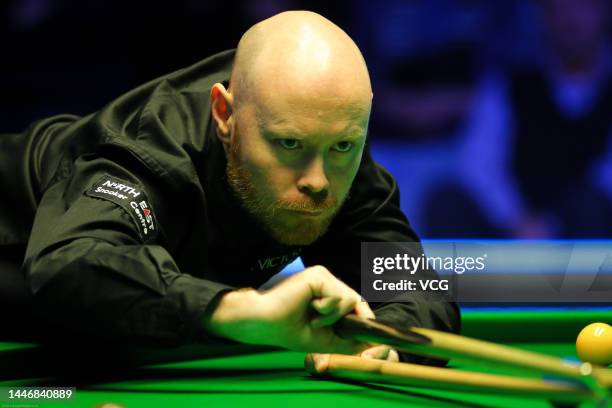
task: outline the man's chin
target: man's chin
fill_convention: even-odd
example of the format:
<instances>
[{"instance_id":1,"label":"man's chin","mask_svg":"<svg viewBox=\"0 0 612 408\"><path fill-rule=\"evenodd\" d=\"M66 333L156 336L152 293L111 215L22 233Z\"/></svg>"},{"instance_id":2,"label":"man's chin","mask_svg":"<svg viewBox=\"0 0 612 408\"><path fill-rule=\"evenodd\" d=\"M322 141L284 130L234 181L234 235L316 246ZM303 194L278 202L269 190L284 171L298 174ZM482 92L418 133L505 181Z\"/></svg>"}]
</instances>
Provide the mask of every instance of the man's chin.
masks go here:
<instances>
[{"instance_id":1,"label":"man's chin","mask_svg":"<svg viewBox=\"0 0 612 408\"><path fill-rule=\"evenodd\" d=\"M269 232L276 241L281 244L291 246L307 246L316 242L326 231L329 223L325 223L325 225L318 225L316 227L302 225L291 228L276 228L270 231Z\"/></svg>"}]
</instances>

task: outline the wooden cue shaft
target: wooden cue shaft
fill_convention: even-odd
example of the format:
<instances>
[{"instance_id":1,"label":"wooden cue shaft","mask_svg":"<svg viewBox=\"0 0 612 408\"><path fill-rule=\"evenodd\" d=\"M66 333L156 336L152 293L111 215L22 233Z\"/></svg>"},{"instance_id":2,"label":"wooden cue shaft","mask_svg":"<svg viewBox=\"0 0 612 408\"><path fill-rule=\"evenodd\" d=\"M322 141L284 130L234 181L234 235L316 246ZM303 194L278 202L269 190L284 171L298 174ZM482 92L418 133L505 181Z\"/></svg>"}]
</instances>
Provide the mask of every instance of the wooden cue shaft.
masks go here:
<instances>
[{"instance_id":1,"label":"wooden cue shaft","mask_svg":"<svg viewBox=\"0 0 612 408\"><path fill-rule=\"evenodd\" d=\"M479 363L502 364L506 367L511 367L544 374L553 374L578 379L584 379L592 374L593 367L588 363L580 363L568 362L559 358L484 341L430 329L413 327L410 330L428 337L431 341L430 344L424 345L416 344L409 347L413 352L452 359L475 361Z\"/></svg>"},{"instance_id":2,"label":"wooden cue shaft","mask_svg":"<svg viewBox=\"0 0 612 408\"><path fill-rule=\"evenodd\" d=\"M601 367L598 367L594 369L594 373L593 374L601 385L606 388L608 389L612 389L612 369L605 368Z\"/></svg>"},{"instance_id":3,"label":"wooden cue shaft","mask_svg":"<svg viewBox=\"0 0 612 408\"><path fill-rule=\"evenodd\" d=\"M361 318L355 315L346 315L335 329L340 336L364 342L386 344L407 352L437 358L467 361L482 364L494 365L542 374L552 374L577 379L586 380L592 372L592 366L588 363L578 363L568 362L555 357L501 345L446 332L417 327L411 327L401 330L379 323L374 320Z\"/></svg>"},{"instance_id":4,"label":"wooden cue shaft","mask_svg":"<svg viewBox=\"0 0 612 408\"><path fill-rule=\"evenodd\" d=\"M329 357L329 363L324 371L315 374L342 379L403 385L407 385L454 390L525 396L565 402L579 402L598 398L592 391L578 383L555 381L549 381L464 371L405 363L399 363L373 359L367 359L355 356L332 354Z\"/></svg>"},{"instance_id":5,"label":"wooden cue shaft","mask_svg":"<svg viewBox=\"0 0 612 408\"><path fill-rule=\"evenodd\" d=\"M551 374L579 380L601 398L606 394L600 372L589 363L577 363L565 361L559 358L475 339L450 333L418 327L411 327L403 331L394 328L377 322L373 320L361 318L355 315L347 315L341 320L341 324L335 329L341 336L364 342L387 344L404 351L426 356L473 362L483 365L501 366L538 374Z\"/></svg>"}]
</instances>

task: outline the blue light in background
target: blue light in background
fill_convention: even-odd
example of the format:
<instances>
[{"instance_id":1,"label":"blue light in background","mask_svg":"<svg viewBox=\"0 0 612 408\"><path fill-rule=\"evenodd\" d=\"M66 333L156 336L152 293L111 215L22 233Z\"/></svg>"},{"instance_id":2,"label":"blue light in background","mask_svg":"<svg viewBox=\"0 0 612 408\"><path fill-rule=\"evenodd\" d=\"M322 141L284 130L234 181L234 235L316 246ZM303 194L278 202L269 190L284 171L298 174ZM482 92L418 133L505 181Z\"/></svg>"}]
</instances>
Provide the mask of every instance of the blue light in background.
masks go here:
<instances>
[{"instance_id":1,"label":"blue light in background","mask_svg":"<svg viewBox=\"0 0 612 408\"><path fill-rule=\"evenodd\" d=\"M558 255L565 260L568 256L567 251L571 251L572 267L567 269L568 274L594 273L594 258L600 259L608 253L612 253L612 240L540 240L536 241L522 240L504 240L500 239L488 240L463 239L451 240L435 240L423 240L423 246L426 253L439 251L440 245L447 245L451 243L472 245L474 244L489 251L503 251L505 247L515 250L522 247L527 249L532 245L532 249L527 255L528 262L521 264L520 259L516 258L512 265L498 265L502 271L508 272L510 267L521 273L533 273L554 272L555 269L546 264L551 261L550 255L554 258ZM519 306L490 306L483 304L475 306L461 307L464 312L477 311L516 311L527 310L550 311L577 310L612 311L612 306L604 304L595 306L590 305L534 306L523 305ZM305 268L301 258L297 259L282 270L278 275L279 280L302 270ZM537 248L549 248L548 254L538 253ZM600 273L606 274L612 274L612 268L601 271L600 267Z\"/></svg>"}]
</instances>

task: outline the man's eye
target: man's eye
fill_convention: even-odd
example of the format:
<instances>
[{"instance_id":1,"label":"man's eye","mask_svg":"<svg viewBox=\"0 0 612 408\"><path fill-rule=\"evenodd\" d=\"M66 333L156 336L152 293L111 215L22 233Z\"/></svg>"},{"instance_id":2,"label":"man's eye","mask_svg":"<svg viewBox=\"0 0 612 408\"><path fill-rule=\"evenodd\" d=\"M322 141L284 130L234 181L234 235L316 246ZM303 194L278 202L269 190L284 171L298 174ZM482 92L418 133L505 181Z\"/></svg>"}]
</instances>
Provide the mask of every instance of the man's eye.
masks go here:
<instances>
[{"instance_id":1,"label":"man's eye","mask_svg":"<svg viewBox=\"0 0 612 408\"><path fill-rule=\"evenodd\" d=\"M335 150L342 153L350 151L353 147L355 145L351 142L347 141L343 141L338 143L332 148Z\"/></svg>"},{"instance_id":2,"label":"man's eye","mask_svg":"<svg viewBox=\"0 0 612 408\"><path fill-rule=\"evenodd\" d=\"M298 140L296 139L279 139L278 142L284 149L291 150L297 149L300 145Z\"/></svg>"}]
</instances>

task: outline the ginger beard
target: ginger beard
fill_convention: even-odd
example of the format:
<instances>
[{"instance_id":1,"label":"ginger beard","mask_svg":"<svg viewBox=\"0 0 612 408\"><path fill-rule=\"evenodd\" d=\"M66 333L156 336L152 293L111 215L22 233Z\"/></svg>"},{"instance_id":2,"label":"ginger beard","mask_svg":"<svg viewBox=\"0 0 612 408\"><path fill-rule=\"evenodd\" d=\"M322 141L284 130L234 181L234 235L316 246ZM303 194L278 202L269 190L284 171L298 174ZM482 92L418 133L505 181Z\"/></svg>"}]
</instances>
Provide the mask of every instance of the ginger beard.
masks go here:
<instances>
[{"instance_id":1,"label":"ginger beard","mask_svg":"<svg viewBox=\"0 0 612 408\"><path fill-rule=\"evenodd\" d=\"M228 149L227 160L227 177L228 183L234 194L239 200L242 206L246 211L273 239L282 244L299 246L312 244L326 232L333 219L345 197L340 201L329 193L320 199L303 194L300 201L281 199L262 174L245 168L240 161L237 144ZM322 214L314 217L302 216L294 210L309 211L325 210Z\"/></svg>"}]
</instances>

